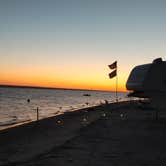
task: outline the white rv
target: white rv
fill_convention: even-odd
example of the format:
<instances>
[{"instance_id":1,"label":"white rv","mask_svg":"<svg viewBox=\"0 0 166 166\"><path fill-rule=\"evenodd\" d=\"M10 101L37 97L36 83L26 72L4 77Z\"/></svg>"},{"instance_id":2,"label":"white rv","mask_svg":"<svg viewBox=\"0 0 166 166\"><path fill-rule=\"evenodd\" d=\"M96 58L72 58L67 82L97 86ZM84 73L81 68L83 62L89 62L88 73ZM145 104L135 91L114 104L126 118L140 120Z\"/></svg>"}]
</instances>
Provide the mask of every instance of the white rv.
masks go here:
<instances>
[{"instance_id":1,"label":"white rv","mask_svg":"<svg viewBox=\"0 0 166 166\"><path fill-rule=\"evenodd\" d=\"M151 100L152 104L156 106L157 107L166 107L166 61L162 61L161 57L157 59L155 59L152 63L143 65L137 66L132 70L127 81L126 86L127 89L133 91L128 95L131 96L143 98L148 98Z\"/></svg>"}]
</instances>

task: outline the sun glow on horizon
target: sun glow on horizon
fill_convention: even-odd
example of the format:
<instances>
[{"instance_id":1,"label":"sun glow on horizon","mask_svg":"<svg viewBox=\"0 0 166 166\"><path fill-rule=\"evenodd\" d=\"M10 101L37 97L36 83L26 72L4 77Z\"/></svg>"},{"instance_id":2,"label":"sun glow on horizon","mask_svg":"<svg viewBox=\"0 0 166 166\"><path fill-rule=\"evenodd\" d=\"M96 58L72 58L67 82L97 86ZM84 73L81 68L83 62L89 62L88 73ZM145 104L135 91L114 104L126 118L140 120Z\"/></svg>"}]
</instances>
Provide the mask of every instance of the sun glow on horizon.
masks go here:
<instances>
[{"instance_id":1,"label":"sun glow on horizon","mask_svg":"<svg viewBox=\"0 0 166 166\"><path fill-rule=\"evenodd\" d=\"M16 86L25 86L36 87L51 88L55 88L70 89L77 89L92 90L107 91L115 91L115 88L110 88L107 86L93 86L93 87L89 85L86 86L86 85L75 84L74 86L70 85L71 84L67 85L53 85L49 84L37 83L24 83L14 82L10 82L2 81L1 83L0 81L0 85ZM123 87L118 85L118 91L121 92L127 92L127 90Z\"/></svg>"},{"instance_id":2,"label":"sun glow on horizon","mask_svg":"<svg viewBox=\"0 0 166 166\"><path fill-rule=\"evenodd\" d=\"M55 65L50 65L40 66L40 65L25 67L16 67L11 70L6 68L6 70L1 70L0 73L1 77L0 80L0 84L12 85L27 86L32 86L49 87L58 88L81 89L98 90L115 91L116 83L116 78L111 79L110 80L108 74L112 71L107 67L109 66L101 64L97 63L99 64L85 64L87 65L79 64L73 64L59 65L61 64L54 66ZM120 65L118 67L118 91L126 91L125 85L126 83L127 78L129 74L129 69Z\"/></svg>"},{"instance_id":3,"label":"sun glow on horizon","mask_svg":"<svg viewBox=\"0 0 166 166\"><path fill-rule=\"evenodd\" d=\"M115 78L111 79L110 80L108 76L109 72L111 72L107 65L98 64L94 65L88 64L84 65L82 65L69 64L65 66L61 65L57 66L32 66L26 68L22 67L18 68L16 67L12 69L14 70L7 69L3 71L0 71L1 78L0 79L0 84L12 85L27 86L51 87L56 88L82 89L94 90L98 90L115 91L115 86L116 80ZM118 76L118 91L126 91L125 85L127 78L128 74L126 69L125 73L123 67L123 72L119 71Z\"/></svg>"},{"instance_id":4,"label":"sun glow on horizon","mask_svg":"<svg viewBox=\"0 0 166 166\"><path fill-rule=\"evenodd\" d=\"M110 80L108 78L106 82L97 80L80 80L76 82L77 81L71 80L64 80L66 81L58 80L50 79L46 80L45 78L39 78L39 77L32 80L28 79L30 78L23 77L19 77L21 78L15 79L14 78L9 81L6 79L0 80L0 84L5 85L10 85L27 86L47 87L56 88L63 88L76 89L80 89L97 90L102 90L111 91L115 91L115 81L114 79ZM126 91L125 85L121 82L119 82L118 87L118 91Z\"/></svg>"}]
</instances>

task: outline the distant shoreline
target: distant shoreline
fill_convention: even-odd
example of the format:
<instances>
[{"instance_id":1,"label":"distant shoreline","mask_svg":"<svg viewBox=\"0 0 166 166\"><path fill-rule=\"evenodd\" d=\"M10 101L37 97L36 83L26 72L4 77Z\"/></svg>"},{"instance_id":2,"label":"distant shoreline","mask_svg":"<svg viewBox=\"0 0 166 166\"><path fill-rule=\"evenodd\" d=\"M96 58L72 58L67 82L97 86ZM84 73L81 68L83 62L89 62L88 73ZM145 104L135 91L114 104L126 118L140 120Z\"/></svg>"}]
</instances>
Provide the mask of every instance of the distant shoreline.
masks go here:
<instances>
[{"instance_id":1,"label":"distant shoreline","mask_svg":"<svg viewBox=\"0 0 166 166\"><path fill-rule=\"evenodd\" d=\"M1 87L4 88L18 88L33 89L46 89L61 90L68 90L83 91L92 91L107 92L115 92L113 91L100 90L96 90L84 89L80 89L66 88L60 88L48 87L34 86L29 86L15 85L2 85L4 84L0 85L0 89ZM120 92L126 93L127 92L119 91Z\"/></svg>"}]
</instances>

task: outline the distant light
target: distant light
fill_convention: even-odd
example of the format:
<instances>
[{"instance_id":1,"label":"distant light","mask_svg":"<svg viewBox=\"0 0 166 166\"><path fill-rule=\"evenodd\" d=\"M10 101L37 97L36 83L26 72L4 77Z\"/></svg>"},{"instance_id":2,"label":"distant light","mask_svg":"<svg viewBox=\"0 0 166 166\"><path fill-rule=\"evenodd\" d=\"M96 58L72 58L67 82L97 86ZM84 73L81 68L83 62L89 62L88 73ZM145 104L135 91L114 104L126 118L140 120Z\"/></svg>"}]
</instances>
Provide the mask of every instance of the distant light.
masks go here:
<instances>
[{"instance_id":1,"label":"distant light","mask_svg":"<svg viewBox=\"0 0 166 166\"><path fill-rule=\"evenodd\" d=\"M86 122L88 120L85 118L83 118L83 121Z\"/></svg>"},{"instance_id":2,"label":"distant light","mask_svg":"<svg viewBox=\"0 0 166 166\"><path fill-rule=\"evenodd\" d=\"M59 124L62 122L59 120L56 122Z\"/></svg>"}]
</instances>

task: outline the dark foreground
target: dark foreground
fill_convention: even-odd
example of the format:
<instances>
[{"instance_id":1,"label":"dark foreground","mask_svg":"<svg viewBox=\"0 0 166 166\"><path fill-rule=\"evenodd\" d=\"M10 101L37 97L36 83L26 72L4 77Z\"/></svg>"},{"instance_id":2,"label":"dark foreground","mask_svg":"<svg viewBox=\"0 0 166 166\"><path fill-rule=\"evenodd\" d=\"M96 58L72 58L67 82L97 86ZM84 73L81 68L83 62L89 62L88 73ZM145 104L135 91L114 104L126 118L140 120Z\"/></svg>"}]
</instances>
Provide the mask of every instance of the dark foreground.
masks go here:
<instances>
[{"instance_id":1,"label":"dark foreground","mask_svg":"<svg viewBox=\"0 0 166 166\"><path fill-rule=\"evenodd\" d=\"M160 119L156 121L154 116L155 116L154 110L148 109L140 109L137 103L123 103L118 106L114 105L110 105L94 108L71 115L61 116L60 121L56 118L49 119L39 123L40 124L27 126L0 133L0 140L1 144L0 153L0 165L4 165L43 166L47 165L52 166L112 166L110 165L117 166L153 166L166 165L166 118L164 112L161 115Z\"/></svg>"}]
</instances>

